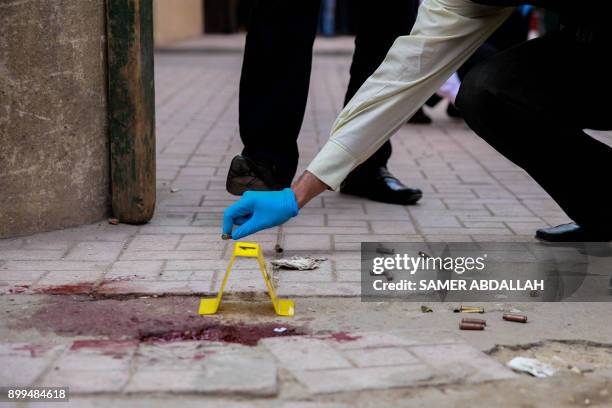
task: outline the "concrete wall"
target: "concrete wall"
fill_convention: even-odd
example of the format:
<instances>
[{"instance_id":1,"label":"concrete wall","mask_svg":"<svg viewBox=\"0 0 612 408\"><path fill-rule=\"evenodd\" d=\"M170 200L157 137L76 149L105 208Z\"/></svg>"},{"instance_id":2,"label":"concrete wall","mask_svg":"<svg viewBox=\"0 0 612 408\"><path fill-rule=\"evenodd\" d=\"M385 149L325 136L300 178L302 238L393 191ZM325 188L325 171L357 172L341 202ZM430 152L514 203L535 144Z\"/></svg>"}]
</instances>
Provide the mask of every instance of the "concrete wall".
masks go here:
<instances>
[{"instance_id":1,"label":"concrete wall","mask_svg":"<svg viewBox=\"0 0 612 408\"><path fill-rule=\"evenodd\" d=\"M158 46L164 46L176 41L197 37L203 33L203 0L154 0L154 18L155 44Z\"/></svg>"},{"instance_id":2,"label":"concrete wall","mask_svg":"<svg viewBox=\"0 0 612 408\"><path fill-rule=\"evenodd\" d=\"M110 203L108 142L106 124L105 2L98 0L0 0L0 238L78 225L103 219L108 215Z\"/></svg>"}]
</instances>

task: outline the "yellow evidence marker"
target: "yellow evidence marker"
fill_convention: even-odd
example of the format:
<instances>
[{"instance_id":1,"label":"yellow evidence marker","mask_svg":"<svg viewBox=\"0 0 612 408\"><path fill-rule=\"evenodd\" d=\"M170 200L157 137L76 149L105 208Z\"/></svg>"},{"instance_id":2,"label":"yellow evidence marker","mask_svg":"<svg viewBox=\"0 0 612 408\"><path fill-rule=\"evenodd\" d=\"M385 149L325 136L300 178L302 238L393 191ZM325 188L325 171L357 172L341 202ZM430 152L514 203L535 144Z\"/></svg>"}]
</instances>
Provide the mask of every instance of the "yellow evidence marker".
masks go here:
<instances>
[{"instance_id":1,"label":"yellow evidence marker","mask_svg":"<svg viewBox=\"0 0 612 408\"><path fill-rule=\"evenodd\" d=\"M224 289L232 267L236 257L249 257L257 259L260 269L268 290L269 295L277 315L284 316L294 316L294 301L287 299L278 299L266 268L266 264L259 244L255 243L236 242L230 262L217 295L215 298L204 298L200 300L199 315L207 315L216 313L221 302Z\"/></svg>"}]
</instances>

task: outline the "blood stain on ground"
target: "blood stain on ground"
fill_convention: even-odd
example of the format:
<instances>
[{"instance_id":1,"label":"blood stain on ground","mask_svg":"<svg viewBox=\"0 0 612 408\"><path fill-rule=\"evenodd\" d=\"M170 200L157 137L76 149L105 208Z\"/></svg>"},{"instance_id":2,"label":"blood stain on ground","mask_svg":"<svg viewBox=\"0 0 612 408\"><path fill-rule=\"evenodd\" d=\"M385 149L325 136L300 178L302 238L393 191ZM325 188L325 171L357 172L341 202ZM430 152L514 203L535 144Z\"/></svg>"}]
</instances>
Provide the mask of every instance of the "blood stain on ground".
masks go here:
<instances>
[{"instance_id":1,"label":"blood stain on ground","mask_svg":"<svg viewBox=\"0 0 612 408\"><path fill-rule=\"evenodd\" d=\"M355 341L361 338L361 336L357 336L351 335L345 332L339 332L337 333L333 333L328 336L328 338L334 340L338 342L344 342Z\"/></svg>"},{"instance_id":2,"label":"blood stain on ground","mask_svg":"<svg viewBox=\"0 0 612 408\"><path fill-rule=\"evenodd\" d=\"M225 324L211 323L200 328L183 331L171 331L141 334L140 340L146 342L174 342L199 340L235 343L250 346L254 346L263 338L291 336L307 334L300 328L289 327L281 333L274 331L278 326L277 324L269 323L255 325L243 324Z\"/></svg>"},{"instance_id":3,"label":"blood stain on ground","mask_svg":"<svg viewBox=\"0 0 612 408\"><path fill-rule=\"evenodd\" d=\"M78 283L61 285L47 286L42 287L34 289L32 292L36 294L65 295L69 295L88 294L92 292L94 287L94 282L80 282Z\"/></svg>"},{"instance_id":4,"label":"blood stain on ground","mask_svg":"<svg viewBox=\"0 0 612 408\"><path fill-rule=\"evenodd\" d=\"M32 357L37 357L44 354L45 353L52 348L51 347L50 345L27 344L16 347L12 349L15 351L25 351L29 352L31 358Z\"/></svg>"},{"instance_id":5,"label":"blood stain on ground","mask_svg":"<svg viewBox=\"0 0 612 408\"><path fill-rule=\"evenodd\" d=\"M129 281L133 279L137 279L138 277L134 275L134 277L121 277L103 280L98 286L95 282L80 282L72 284L56 285L52 285L39 287L32 290L34 294L64 295L83 295L92 293L97 287L116 282L123 281Z\"/></svg>"},{"instance_id":6,"label":"blood stain on ground","mask_svg":"<svg viewBox=\"0 0 612 408\"><path fill-rule=\"evenodd\" d=\"M102 336L111 340L139 339L164 342L196 340L222 341L254 346L262 338L307 334L307 329L278 322L244 323L239 320L232 322L225 321L221 323L217 317L199 316L197 310L200 298L186 297L171 297L152 299L92 299L85 297L54 296L27 319L22 319L11 325L15 329L35 329L42 333L50 332L63 336ZM278 327L287 327L286 331L278 332Z\"/></svg>"}]
</instances>

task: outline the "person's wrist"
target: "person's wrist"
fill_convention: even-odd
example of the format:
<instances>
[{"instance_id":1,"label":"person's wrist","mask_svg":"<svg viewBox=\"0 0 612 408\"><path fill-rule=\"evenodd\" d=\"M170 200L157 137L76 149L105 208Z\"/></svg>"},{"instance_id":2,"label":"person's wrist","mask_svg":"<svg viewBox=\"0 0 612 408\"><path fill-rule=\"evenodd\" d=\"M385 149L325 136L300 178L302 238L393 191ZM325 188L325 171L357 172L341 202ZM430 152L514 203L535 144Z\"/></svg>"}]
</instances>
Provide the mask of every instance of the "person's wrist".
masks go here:
<instances>
[{"instance_id":1,"label":"person's wrist","mask_svg":"<svg viewBox=\"0 0 612 408\"><path fill-rule=\"evenodd\" d=\"M311 173L307 171L305 171L291 188L295 196L299 209L303 208L310 200L325 190L329 187L322 182Z\"/></svg>"},{"instance_id":2,"label":"person's wrist","mask_svg":"<svg viewBox=\"0 0 612 408\"><path fill-rule=\"evenodd\" d=\"M300 209L307 203L306 196L304 189L296 186L292 186L291 189L293 192L297 205L298 209Z\"/></svg>"},{"instance_id":3,"label":"person's wrist","mask_svg":"<svg viewBox=\"0 0 612 408\"><path fill-rule=\"evenodd\" d=\"M283 190L288 196L288 205L291 212L291 217L294 217L298 215L300 207L299 207L298 203L297 198L294 191L290 188L287 188Z\"/></svg>"}]
</instances>

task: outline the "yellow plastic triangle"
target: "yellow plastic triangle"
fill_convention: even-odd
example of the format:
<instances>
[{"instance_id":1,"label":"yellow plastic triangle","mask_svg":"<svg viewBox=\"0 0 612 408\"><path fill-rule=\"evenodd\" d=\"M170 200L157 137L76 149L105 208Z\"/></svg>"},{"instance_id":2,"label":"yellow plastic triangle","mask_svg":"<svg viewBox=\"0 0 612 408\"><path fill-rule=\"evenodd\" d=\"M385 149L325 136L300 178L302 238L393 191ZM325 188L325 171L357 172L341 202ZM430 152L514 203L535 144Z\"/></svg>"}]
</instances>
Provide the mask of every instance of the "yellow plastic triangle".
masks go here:
<instances>
[{"instance_id":1,"label":"yellow plastic triangle","mask_svg":"<svg viewBox=\"0 0 612 408\"><path fill-rule=\"evenodd\" d=\"M280 299L277 297L269 275L267 271L266 264L259 244L255 243L236 242L234 249L229 265L225 274L217 296L213 298L205 298L201 299L199 307L199 314L204 315L215 314L218 310L227 281L236 257L249 257L256 258L266 285L271 300L277 315L286 316L294 316L294 301L287 299Z\"/></svg>"}]
</instances>

